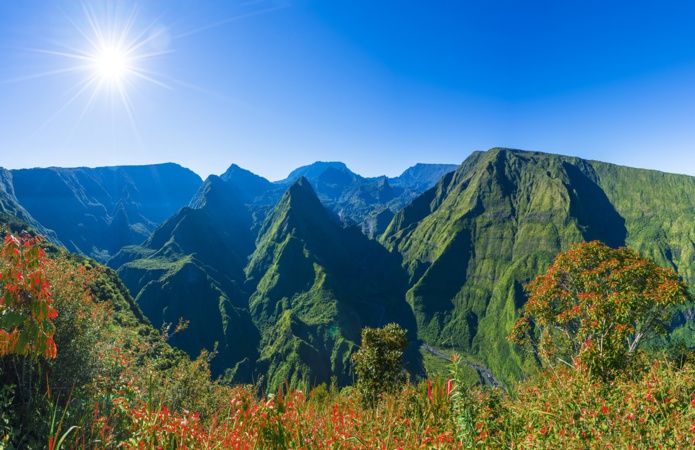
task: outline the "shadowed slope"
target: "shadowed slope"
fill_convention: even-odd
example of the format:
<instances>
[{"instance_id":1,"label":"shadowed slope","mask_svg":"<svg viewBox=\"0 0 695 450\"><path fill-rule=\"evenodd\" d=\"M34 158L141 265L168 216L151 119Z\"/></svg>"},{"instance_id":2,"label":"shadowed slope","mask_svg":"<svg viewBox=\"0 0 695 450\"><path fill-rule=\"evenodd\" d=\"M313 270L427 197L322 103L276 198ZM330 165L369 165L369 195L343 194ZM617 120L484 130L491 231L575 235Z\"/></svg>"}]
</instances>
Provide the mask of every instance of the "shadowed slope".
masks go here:
<instances>
[{"instance_id":1,"label":"shadowed slope","mask_svg":"<svg viewBox=\"0 0 695 450\"><path fill-rule=\"evenodd\" d=\"M253 248L253 238L250 231L252 220L249 212L228 185L218 177L212 175L202 185L191 206L183 208L159 227L142 246L125 248L110 261L131 291L135 294L139 305L156 327L166 323L175 323L181 318L190 321L189 328L173 337L171 342L195 358L204 347L211 351L217 342L219 354L210 364L214 374L220 374L245 359L255 361L259 335L251 321L248 311L247 294L243 291L244 276L243 268Z\"/></svg>"},{"instance_id":2,"label":"shadowed slope","mask_svg":"<svg viewBox=\"0 0 695 450\"><path fill-rule=\"evenodd\" d=\"M162 164L146 166L126 166L66 169L62 168L12 170L14 188L18 201L42 225L53 230L70 251L82 253L103 262L123 247L144 241L156 227L189 201L201 182L200 178L189 170L175 164Z\"/></svg>"}]
</instances>

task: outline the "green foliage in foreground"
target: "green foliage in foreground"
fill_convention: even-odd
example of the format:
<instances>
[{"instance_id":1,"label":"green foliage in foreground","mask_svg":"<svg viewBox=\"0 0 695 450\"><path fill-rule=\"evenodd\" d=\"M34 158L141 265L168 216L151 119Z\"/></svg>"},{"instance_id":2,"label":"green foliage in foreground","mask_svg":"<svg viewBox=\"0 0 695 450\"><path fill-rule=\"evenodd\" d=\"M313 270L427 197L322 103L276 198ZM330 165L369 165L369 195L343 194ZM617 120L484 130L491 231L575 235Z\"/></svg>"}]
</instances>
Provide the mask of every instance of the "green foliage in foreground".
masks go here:
<instances>
[{"instance_id":1,"label":"green foliage in foreground","mask_svg":"<svg viewBox=\"0 0 695 450\"><path fill-rule=\"evenodd\" d=\"M540 373L530 380L520 383L508 394L496 389L473 388L455 393L453 406L457 424L457 435L464 448L585 449L626 448L639 449L662 448L691 448L695 443L695 368L691 361L680 367L667 359L657 359L646 363L641 369L632 371L607 382L599 381L587 371L577 371L563 366Z\"/></svg>"},{"instance_id":2,"label":"green foliage in foreground","mask_svg":"<svg viewBox=\"0 0 695 450\"><path fill-rule=\"evenodd\" d=\"M141 449L335 449L400 448L404 450L479 448L654 448L682 448L695 445L695 358L688 350L671 352L676 358L661 357L651 360L642 352L627 371L606 382L586 371L559 368L541 373L506 392L479 386L469 387L457 358L452 365L453 381L434 379L415 387L407 383L382 394L371 408L363 408L355 388L320 385L308 393L290 389L288 385L274 393L260 397L253 386L229 386L210 380L209 355L205 352L194 362L166 344L167 330L162 335L143 322L119 321L110 300L95 294L121 291L117 286L99 287L99 283L110 285L108 271L86 260L81 263L57 252L41 269L50 283L50 297L58 314L55 321L56 358L47 360L40 355L7 355L0 358L0 447L9 449L110 448ZM404 332L393 325L382 339L364 338L366 345L380 343L402 350L405 346ZM131 315L125 307L119 314Z\"/></svg>"},{"instance_id":3,"label":"green foliage in foreground","mask_svg":"<svg viewBox=\"0 0 695 450\"><path fill-rule=\"evenodd\" d=\"M362 346L352 357L357 377L357 389L365 406L374 406L382 394L396 392L406 381L406 375L404 368L403 354L409 344L405 331L397 324L391 323L380 329L364 328L362 332Z\"/></svg>"},{"instance_id":4,"label":"green foliage in foreground","mask_svg":"<svg viewBox=\"0 0 695 450\"><path fill-rule=\"evenodd\" d=\"M611 249L601 242L594 241L574 245L570 250L560 253L546 273L538 276L525 287L530 298L523 308L524 316L517 323L511 336L515 342L532 344L544 363L552 367L562 363L569 367L584 366L593 374L606 380L627 369L643 345L658 336L665 336L676 307L692 302L692 297L687 286L673 270L662 268L628 248ZM537 331L534 337L531 326Z\"/></svg>"}]
</instances>

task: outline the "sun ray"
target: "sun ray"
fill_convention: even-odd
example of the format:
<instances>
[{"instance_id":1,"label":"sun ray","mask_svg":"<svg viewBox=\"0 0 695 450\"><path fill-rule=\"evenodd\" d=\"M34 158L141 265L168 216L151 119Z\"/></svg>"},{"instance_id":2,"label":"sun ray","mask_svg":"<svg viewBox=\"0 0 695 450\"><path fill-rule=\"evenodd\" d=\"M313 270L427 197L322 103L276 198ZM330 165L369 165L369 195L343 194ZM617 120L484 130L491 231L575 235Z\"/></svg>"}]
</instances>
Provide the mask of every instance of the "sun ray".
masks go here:
<instances>
[{"instance_id":1,"label":"sun ray","mask_svg":"<svg viewBox=\"0 0 695 450\"><path fill-rule=\"evenodd\" d=\"M54 70L45 72L37 73L9 79L4 80L0 80L0 85L16 83L47 77L72 73L80 72L85 69L82 67L70 67L72 68L58 69Z\"/></svg>"},{"instance_id":2,"label":"sun ray","mask_svg":"<svg viewBox=\"0 0 695 450\"><path fill-rule=\"evenodd\" d=\"M47 126L75 101L82 96L83 93L94 83L94 79L87 79L74 87L76 88L83 84L83 86L67 101L51 116L40 126L31 134L27 140L29 140L35 136Z\"/></svg>"},{"instance_id":3,"label":"sun ray","mask_svg":"<svg viewBox=\"0 0 695 450\"><path fill-rule=\"evenodd\" d=\"M255 11L225 19L188 31L182 33L176 36L177 39L189 36L194 34L221 26L255 16L262 15L281 10L286 9L290 6L285 6L281 5L267 8L261 10Z\"/></svg>"}]
</instances>

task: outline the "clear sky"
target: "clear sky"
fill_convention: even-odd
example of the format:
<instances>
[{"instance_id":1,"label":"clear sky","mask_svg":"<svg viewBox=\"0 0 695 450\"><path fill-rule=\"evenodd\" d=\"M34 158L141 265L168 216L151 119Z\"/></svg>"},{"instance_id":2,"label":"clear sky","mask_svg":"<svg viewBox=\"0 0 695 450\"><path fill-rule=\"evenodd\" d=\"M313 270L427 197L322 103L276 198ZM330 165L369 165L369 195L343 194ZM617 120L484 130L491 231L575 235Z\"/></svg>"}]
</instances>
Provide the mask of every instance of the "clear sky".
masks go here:
<instances>
[{"instance_id":1,"label":"clear sky","mask_svg":"<svg viewBox=\"0 0 695 450\"><path fill-rule=\"evenodd\" d=\"M572 155L633 166L695 175L695 1L423 0L154 0L148 1L0 0L0 166L7 168L62 166L66 167L177 162L203 176L221 173L233 163L273 180L284 178L294 168L319 160L344 162L354 171L366 176L396 175L417 162L460 163L473 151L502 146Z\"/></svg>"}]
</instances>

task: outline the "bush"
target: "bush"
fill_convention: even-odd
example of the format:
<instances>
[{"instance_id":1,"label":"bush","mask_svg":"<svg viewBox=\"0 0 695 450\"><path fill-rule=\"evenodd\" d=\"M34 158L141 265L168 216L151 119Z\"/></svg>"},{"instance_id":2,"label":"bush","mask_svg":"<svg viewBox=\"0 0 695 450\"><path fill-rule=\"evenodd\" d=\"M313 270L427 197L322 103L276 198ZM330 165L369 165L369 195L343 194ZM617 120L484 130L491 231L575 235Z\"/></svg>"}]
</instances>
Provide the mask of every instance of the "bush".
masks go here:
<instances>
[{"instance_id":1,"label":"bush","mask_svg":"<svg viewBox=\"0 0 695 450\"><path fill-rule=\"evenodd\" d=\"M401 388L408 378L404 368L403 353L410 343L405 336L407 332L397 324L391 323L380 329L366 328L362 329L362 346L353 356L353 361L358 379L357 388L364 404L368 406L374 406L378 401L381 395L385 393L391 393Z\"/></svg>"}]
</instances>

